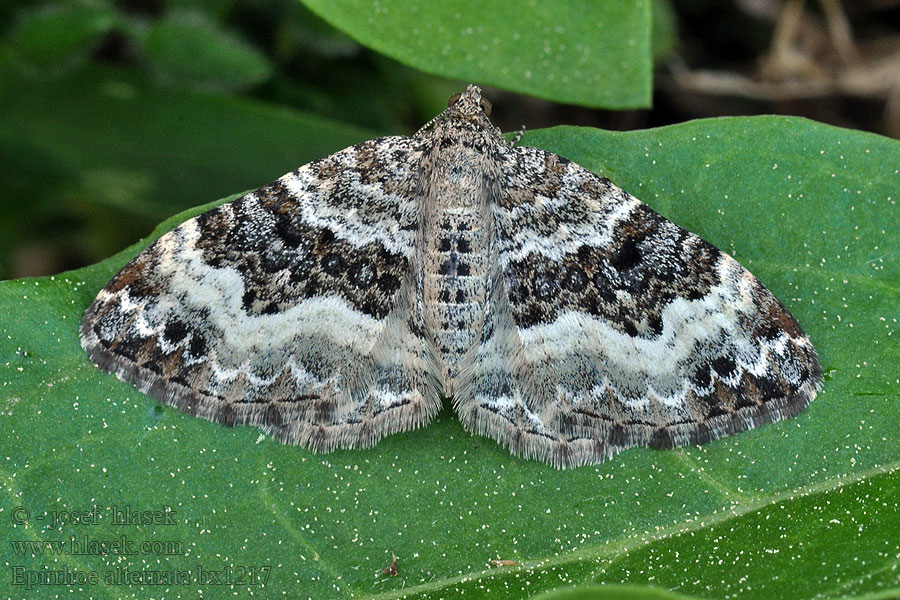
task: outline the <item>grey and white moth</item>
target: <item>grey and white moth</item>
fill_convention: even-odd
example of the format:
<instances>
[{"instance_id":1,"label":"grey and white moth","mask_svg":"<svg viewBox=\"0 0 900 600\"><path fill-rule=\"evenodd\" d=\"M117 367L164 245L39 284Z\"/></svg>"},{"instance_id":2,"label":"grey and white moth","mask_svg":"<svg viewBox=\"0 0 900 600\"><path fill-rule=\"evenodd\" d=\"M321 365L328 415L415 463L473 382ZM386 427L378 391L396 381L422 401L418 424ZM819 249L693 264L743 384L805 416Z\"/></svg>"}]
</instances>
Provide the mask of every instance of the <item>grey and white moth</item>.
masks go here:
<instances>
[{"instance_id":1,"label":"grey and white moth","mask_svg":"<svg viewBox=\"0 0 900 600\"><path fill-rule=\"evenodd\" d=\"M513 453L563 467L597 463L630 446L674 447L704 442L798 414L811 401L823 379L815 350L793 316L756 278L727 254L664 218L605 179L545 150L509 145L490 122L478 87L470 86L414 137L378 137L306 165L266 186L181 224L140 253L107 284L86 312L80 329L82 345L95 363L157 399L216 423L255 425L284 442L320 451L371 446L384 436L424 425L440 410L443 395L450 397L465 429L496 439Z\"/></svg>"}]
</instances>

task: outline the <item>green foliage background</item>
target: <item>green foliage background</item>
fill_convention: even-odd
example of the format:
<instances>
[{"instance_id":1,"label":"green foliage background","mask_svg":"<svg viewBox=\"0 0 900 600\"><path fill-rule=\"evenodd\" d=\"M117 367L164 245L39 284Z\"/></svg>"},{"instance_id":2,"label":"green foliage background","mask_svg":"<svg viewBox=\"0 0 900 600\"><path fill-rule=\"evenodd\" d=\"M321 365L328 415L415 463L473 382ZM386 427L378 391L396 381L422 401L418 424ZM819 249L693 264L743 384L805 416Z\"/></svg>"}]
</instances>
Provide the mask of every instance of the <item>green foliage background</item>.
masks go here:
<instances>
[{"instance_id":1,"label":"green foliage background","mask_svg":"<svg viewBox=\"0 0 900 600\"><path fill-rule=\"evenodd\" d=\"M812 337L828 376L824 390L807 411L794 419L700 447L671 451L631 450L602 465L564 471L512 457L495 443L462 431L449 408L425 429L386 438L375 447L321 456L278 444L249 428L226 429L163 407L91 365L78 345L77 326L85 307L113 273L154 238L208 205L168 218L150 237L98 264L56 276L0 282L0 528L7 582L16 567L108 573L272 567L266 583L151 585L8 586L5 597L165 597L454 598L520 598L547 591L545 598L891 598L900 594L900 495L897 402L900 397L900 249L896 227L900 220L900 142L794 118L760 117L695 121L660 129L623 133L564 127L527 132L521 143L547 148L610 178L672 220L697 232L747 265L789 308ZM266 52L216 51L216 12L172 11L152 21L133 21L102 3L77 3L23 13L3 48L0 99L0 162L8 195L35 198L39 210L118 224L125 215L168 211L252 188L302 163L373 135L362 120L353 125L328 118L329 108L303 113L234 92L278 74ZM545 97L577 92L533 71L533 86L492 58L472 67L464 59L438 60L442 44L416 49L392 32L416 19L447 21L448 15L406 15L391 2L363 3L355 11L331 12L309 5L352 36L411 66ZM624 34L624 45L605 42L588 53L597 63L578 67L596 73L639 48L649 65L649 6L642 2L608 4L635 11L630 18L604 11L607 3L560 2L562 15L594 10ZM179 552L93 555L14 553L12 541L113 540L123 535L136 542L177 542ZM131 68L99 66L82 58L86 41L117 26L150 58ZM477 39L504 42L503 20L478 30L474 6L460 5L462 25L439 40L458 51ZM523 11L507 25L535 48L558 26L564 38L572 25ZM175 525L118 526L111 523L112 506L140 511L172 509ZM355 44L321 26L306 26L282 43L319 35L337 56ZM205 48L216 60L198 75L172 61ZM92 510L99 517L90 525L53 523L54 512ZM621 107L634 103L648 83L621 81ZM426 99L459 86L424 78L418 92ZM27 202L6 209L13 221L30 219ZM397 578L380 574L394 553L400 558ZM491 559L514 560L517 564L493 568ZM357 33L367 18L376 21L367 34ZM580 104L602 103L586 94Z\"/></svg>"}]
</instances>

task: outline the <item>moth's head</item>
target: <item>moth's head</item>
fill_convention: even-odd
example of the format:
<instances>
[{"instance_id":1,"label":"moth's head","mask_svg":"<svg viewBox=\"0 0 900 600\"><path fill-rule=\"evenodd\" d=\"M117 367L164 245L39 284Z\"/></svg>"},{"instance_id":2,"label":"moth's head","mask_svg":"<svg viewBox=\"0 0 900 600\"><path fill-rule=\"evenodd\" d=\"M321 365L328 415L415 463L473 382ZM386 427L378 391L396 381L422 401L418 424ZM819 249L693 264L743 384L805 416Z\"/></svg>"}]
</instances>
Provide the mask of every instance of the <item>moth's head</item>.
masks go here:
<instances>
[{"instance_id":1,"label":"moth's head","mask_svg":"<svg viewBox=\"0 0 900 600\"><path fill-rule=\"evenodd\" d=\"M474 85L469 85L464 92L455 94L448 99L448 112L452 111L457 112L460 116L472 118L485 118L490 116L491 110L491 103L482 97L480 88Z\"/></svg>"},{"instance_id":2,"label":"moth's head","mask_svg":"<svg viewBox=\"0 0 900 600\"><path fill-rule=\"evenodd\" d=\"M448 108L443 114L446 119L474 123L488 130L493 130L489 118L491 111L491 103L482 97L480 88L470 84L464 92L455 94L448 99Z\"/></svg>"},{"instance_id":3,"label":"moth's head","mask_svg":"<svg viewBox=\"0 0 900 600\"><path fill-rule=\"evenodd\" d=\"M489 117L491 106L490 102L481 97L481 89L474 85L469 85L464 92L453 95L448 101L448 108L423 126L415 136L420 137L427 134L448 139L460 139L459 134L467 135L471 140L480 139L489 140L495 138L502 138L500 131L491 124Z\"/></svg>"}]
</instances>

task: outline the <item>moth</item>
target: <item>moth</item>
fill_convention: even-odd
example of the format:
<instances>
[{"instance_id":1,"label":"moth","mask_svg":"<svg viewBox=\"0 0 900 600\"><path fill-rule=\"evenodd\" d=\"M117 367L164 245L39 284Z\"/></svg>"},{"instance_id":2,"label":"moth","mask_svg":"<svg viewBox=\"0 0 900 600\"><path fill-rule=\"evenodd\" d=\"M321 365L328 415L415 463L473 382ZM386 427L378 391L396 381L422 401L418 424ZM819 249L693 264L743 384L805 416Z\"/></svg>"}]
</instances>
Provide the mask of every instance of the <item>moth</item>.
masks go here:
<instances>
[{"instance_id":1,"label":"moth","mask_svg":"<svg viewBox=\"0 0 900 600\"><path fill-rule=\"evenodd\" d=\"M322 452L373 445L384 436L422 426L434 417L448 396L466 430L495 439L515 454L563 468L598 463L631 446L668 448L701 443L798 414L815 396L823 378L816 351L794 317L755 277L726 253L664 218L609 181L551 152L508 143L491 123L479 88L471 85L415 135L373 139L312 162L247 195L188 220L145 249L115 275L87 309L80 330L82 345L96 365L161 401L196 416L226 425L254 425L281 441Z\"/></svg>"}]
</instances>

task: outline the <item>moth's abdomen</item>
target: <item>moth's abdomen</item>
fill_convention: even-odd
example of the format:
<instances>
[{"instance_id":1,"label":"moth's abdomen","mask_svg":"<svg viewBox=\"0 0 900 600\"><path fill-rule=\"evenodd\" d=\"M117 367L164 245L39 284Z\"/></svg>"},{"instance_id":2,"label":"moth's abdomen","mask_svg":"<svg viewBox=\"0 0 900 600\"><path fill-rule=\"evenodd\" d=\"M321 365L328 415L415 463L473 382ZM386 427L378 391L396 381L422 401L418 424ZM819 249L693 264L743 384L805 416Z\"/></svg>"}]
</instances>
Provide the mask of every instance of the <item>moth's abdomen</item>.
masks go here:
<instances>
[{"instance_id":1,"label":"moth's abdomen","mask_svg":"<svg viewBox=\"0 0 900 600\"><path fill-rule=\"evenodd\" d=\"M425 229L424 294L426 323L441 362L440 369L444 394L451 395L454 391L462 357L481 337L490 278L489 250L492 227L484 218L484 210L476 206L458 206L445 208L441 213L426 216Z\"/></svg>"}]
</instances>

